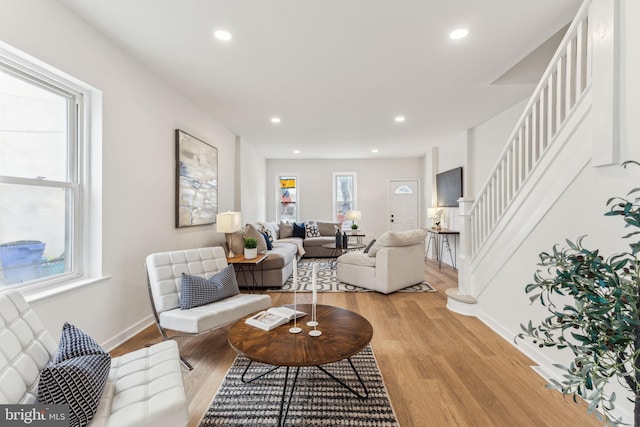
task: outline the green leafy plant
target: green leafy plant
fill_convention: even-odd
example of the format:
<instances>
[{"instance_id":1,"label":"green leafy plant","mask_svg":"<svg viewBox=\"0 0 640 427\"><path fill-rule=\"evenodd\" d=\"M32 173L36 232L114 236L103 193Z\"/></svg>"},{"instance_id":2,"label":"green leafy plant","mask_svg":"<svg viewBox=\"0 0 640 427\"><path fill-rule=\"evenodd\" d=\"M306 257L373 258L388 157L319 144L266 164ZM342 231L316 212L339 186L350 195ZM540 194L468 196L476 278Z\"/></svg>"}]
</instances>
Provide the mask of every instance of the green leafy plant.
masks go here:
<instances>
[{"instance_id":1,"label":"green leafy plant","mask_svg":"<svg viewBox=\"0 0 640 427\"><path fill-rule=\"evenodd\" d=\"M248 237L250 238L244 238L244 244L245 248L250 249L252 249L257 248L258 240L255 238Z\"/></svg>"},{"instance_id":2,"label":"green leafy plant","mask_svg":"<svg viewBox=\"0 0 640 427\"><path fill-rule=\"evenodd\" d=\"M357 230L358 229L358 225L356 223L352 223L351 225L351 229L353 230Z\"/></svg>"},{"instance_id":3,"label":"green leafy plant","mask_svg":"<svg viewBox=\"0 0 640 427\"><path fill-rule=\"evenodd\" d=\"M569 366L554 365L566 372L560 386L548 385L559 390L566 395L572 395L575 402L579 396L587 401L589 413L601 409L596 414L607 425L619 425L622 420L614 418L612 411L615 407L616 394L605 391L605 386L614 378L634 394L634 425L640 427L640 264L638 256L640 249L640 222L639 187L629 191L627 198L615 197L606 202L609 209L605 216L622 217L626 227L636 228L622 237L631 240L628 251L605 258L596 250L587 249L583 244L584 235L573 242L566 239L567 247L560 250L556 244L551 251L539 254L541 269L534 276L535 283L525 286L532 303L538 302L547 308L551 314L538 325L533 325L532 321L521 325L523 332L516 336L516 340L527 337L540 347L570 348L574 356ZM640 165L635 160L623 163L624 168L629 164Z\"/></svg>"}]
</instances>

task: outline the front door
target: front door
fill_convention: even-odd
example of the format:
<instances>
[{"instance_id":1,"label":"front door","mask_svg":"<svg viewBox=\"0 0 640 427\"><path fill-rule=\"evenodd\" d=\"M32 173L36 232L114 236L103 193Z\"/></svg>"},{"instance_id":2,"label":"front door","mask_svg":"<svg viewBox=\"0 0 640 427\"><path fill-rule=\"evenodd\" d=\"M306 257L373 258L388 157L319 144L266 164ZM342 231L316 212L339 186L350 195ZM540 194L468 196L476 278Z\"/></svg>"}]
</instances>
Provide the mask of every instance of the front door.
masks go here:
<instances>
[{"instance_id":1,"label":"front door","mask_svg":"<svg viewBox=\"0 0 640 427\"><path fill-rule=\"evenodd\" d=\"M394 231L403 231L418 228L418 180L391 180L389 183L389 230Z\"/></svg>"}]
</instances>

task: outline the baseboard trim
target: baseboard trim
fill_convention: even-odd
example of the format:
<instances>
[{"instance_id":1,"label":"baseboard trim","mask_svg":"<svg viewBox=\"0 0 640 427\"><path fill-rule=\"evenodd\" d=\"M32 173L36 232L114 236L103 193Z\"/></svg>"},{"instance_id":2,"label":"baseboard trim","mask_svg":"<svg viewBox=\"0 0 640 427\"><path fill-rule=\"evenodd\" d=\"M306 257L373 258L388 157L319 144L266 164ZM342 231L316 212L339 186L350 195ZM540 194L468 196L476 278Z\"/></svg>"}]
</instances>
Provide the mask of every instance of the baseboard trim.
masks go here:
<instances>
[{"instance_id":1,"label":"baseboard trim","mask_svg":"<svg viewBox=\"0 0 640 427\"><path fill-rule=\"evenodd\" d=\"M110 351L122 344L139 333L152 324L153 324L154 320L152 315L149 315L125 330L113 337L102 343L102 347L109 351Z\"/></svg>"}]
</instances>

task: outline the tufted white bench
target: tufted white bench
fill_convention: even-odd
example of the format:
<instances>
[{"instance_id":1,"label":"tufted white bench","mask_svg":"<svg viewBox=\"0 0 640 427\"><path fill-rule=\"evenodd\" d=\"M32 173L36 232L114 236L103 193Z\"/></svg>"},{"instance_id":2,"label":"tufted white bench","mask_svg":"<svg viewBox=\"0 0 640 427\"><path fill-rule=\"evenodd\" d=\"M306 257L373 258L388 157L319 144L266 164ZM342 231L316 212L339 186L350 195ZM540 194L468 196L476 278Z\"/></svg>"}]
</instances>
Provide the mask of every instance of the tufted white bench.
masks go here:
<instances>
[{"instance_id":1,"label":"tufted white bench","mask_svg":"<svg viewBox=\"0 0 640 427\"><path fill-rule=\"evenodd\" d=\"M189 416L177 344L170 340L120 356L112 359L109 375L95 416L90 426L129 427L174 427L187 425ZM58 346L37 315L18 291L12 290L0 294L0 404L33 404L37 402L39 375L55 354Z\"/></svg>"},{"instance_id":2,"label":"tufted white bench","mask_svg":"<svg viewBox=\"0 0 640 427\"><path fill-rule=\"evenodd\" d=\"M177 331L183 335L195 335L230 324L247 315L271 307L271 299L269 295L255 294L241 294L229 297L219 301L185 310L180 309L180 301L181 273L204 277L208 279L227 266L226 256L222 247L203 248L173 251L150 254L146 259L146 266L150 296L153 310L157 326L165 340L170 339L167 330ZM182 357L182 362L189 370L193 367Z\"/></svg>"}]
</instances>

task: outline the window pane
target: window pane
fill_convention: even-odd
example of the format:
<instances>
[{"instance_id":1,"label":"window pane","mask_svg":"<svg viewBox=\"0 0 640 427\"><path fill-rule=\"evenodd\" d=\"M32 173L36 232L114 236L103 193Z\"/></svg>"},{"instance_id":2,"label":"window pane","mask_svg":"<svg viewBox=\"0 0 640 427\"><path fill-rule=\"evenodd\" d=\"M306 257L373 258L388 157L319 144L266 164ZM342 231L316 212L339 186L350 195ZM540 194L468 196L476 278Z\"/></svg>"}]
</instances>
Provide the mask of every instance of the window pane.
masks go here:
<instances>
[{"instance_id":1,"label":"window pane","mask_svg":"<svg viewBox=\"0 0 640 427\"><path fill-rule=\"evenodd\" d=\"M351 221L345 222L344 216L347 211L353 210L354 202L354 195L353 176L349 175L340 175L336 177L336 204L337 210L336 214L338 221L343 222L343 225L350 225Z\"/></svg>"},{"instance_id":2,"label":"window pane","mask_svg":"<svg viewBox=\"0 0 640 427\"><path fill-rule=\"evenodd\" d=\"M67 181L68 106L70 99L50 90L19 78L5 71L0 68L0 175L27 178L41 177L48 180Z\"/></svg>"},{"instance_id":3,"label":"window pane","mask_svg":"<svg viewBox=\"0 0 640 427\"><path fill-rule=\"evenodd\" d=\"M65 263L65 256L71 249L66 247L66 235L67 213L72 211L71 206L67 207L68 194L72 190L57 188L0 184L0 287L28 281L69 271L69 267Z\"/></svg>"},{"instance_id":4,"label":"window pane","mask_svg":"<svg viewBox=\"0 0 640 427\"><path fill-rule=\"evenodd\" d=\"M287 222L295 222L297 219L297 181L296 177L280 176L280 209L279 216L280 220Z\"/></svg>"}]
</instances>

